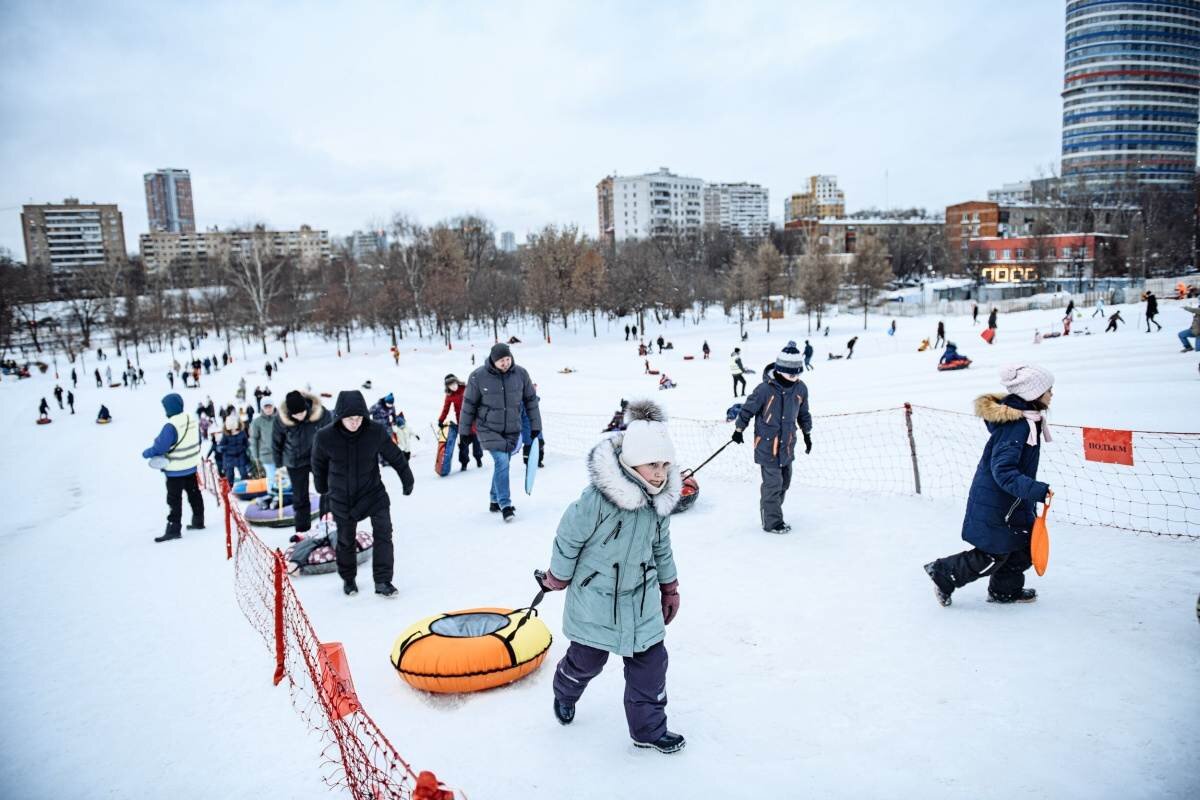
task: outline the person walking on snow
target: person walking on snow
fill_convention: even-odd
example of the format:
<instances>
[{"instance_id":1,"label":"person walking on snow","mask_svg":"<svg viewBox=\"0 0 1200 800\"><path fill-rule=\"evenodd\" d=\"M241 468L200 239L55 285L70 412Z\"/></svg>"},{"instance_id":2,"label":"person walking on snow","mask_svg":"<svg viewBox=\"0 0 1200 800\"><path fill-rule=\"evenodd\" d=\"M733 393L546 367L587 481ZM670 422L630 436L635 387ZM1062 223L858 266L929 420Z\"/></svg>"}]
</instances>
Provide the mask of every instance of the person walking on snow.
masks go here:
<instances>
[{"instance_id":1,"label":"person walking on snow","mask_svg":"<svg viewBox=\"0 0 1200 800\"><path fill-rule=\"evenodd\" d=\"M1116 332L1118 328L1118 323L1123 323L1126 321L1121 317L1120 310L1117 310L1114 314L1109 317L1107 327L1105 332Z\"/></svg>"},{"instance_id":2,"label":"person walking on snow","mask_svg":"<svg viewBox=\"0 0 1200 800\"><path fill-rule=\"evenodd\" d=\"M989 329L993 330L997 329L998 308L993 307L989 314L987 326Z\"/></svg>"},{"instance_id":3,"label":"person walking on snow","mask_svg":"<svg viewBox=\"0 0 1200 800\"><path fill-rule=\"evenodd\" d=\"M378 424L388 431L390 437L395 418L394 394L389 393L378 400L370 409L370 416L373 422Z\"/></svg>"},{"instance_id":4,"label":"person walking on snow","mask_svg":"<svg viewBox=\"0 0 1200 800\"><path fill-rule=\"evenodd\" d=\"M311 529L311 504L309 492L309 481L313 443L318 431L329 425L332 420L317 396L295 390L286 393L284 406L276 416L272 431L272 453L275 470L286 465L293 494L295 529L296 533L305 533Z\"/></svg>"},{"instance_id":5,"label":"person walking on snow","mask_svg":"<svg viewBox=\"0 0 1200 800\"><path fill-rule=\"evenodd\" d=\"M804 370L810 370L814 369L812 362L812 358L814 354L814 349L809 340L806 340L803 352L804 358Z\"/></svg>"},{"instance_id":6,"label":"person walking on snow","mask_svg":"<svg viewBox=\"0 0 1200 800\"><path fill-rule=\"evenodd\" d=\"M806 454L812 452L812 418L809 410L807 386L799 378L801 355L794 342L789 341L773 363L764 368L762 381L743 405L736 421L732 441L738 444L744 443L744 432L752 417L755 423L754 458L761 471L760 506L761 523L764 531L781 534L787 533L792 529L783 519L782 506L791 482L797 426L802 433Z\"/></svg>"},{"instance_id":7,"label":"person walking on snow","mask_svg":"<svg viewBox=\"0 0 1200 800\"><path fill-rule=\"evenodd\" d=\"M587 457L589 483L580 497L564 511L554 539L548 571L538 574L539 582L548 591L566 590L562 631L571 643L556 668L553 683L553 712L562 726L573 723L577 705L592 679L600 674L611 653L622 657L625 665L624 705L629 733L635 746L670 754L685 748L685 737L668 729L667 716L665 629L677 615L680 605L677 572L670 539L671 514L680 500L682 483L663 411L659 405L645 399L628 405L626 430L605 435Z\"/></svg>"},{"instance_id":8,"label":"person walking on snow","mask_svg":"<svg viewBox=\"0 0 1200 800\"><path fill-rule=\"evenodd\" d=\"M68 389L67 396L67 403L70 409L71 416L75 414L75 397L72 391Z\"/></svg>"},{"instance_id":9,"label":"person walking on snow","mask_svg":"<svg viewBox=\"0 0 1200 800\"><path fill-rule=\"evenodd\" d=\"M443 425L451 409L453 409L455 425L461 418L465 385L452 373L446 375L444 379L445 400L437 422L439 428ZM483 451L478 439L476 424L469 432L471 436L465 436L460 427L457 443L460 471L465 471L468 467L472 451L478 467L483 468L482 457Z\"/></svg>"},{"instance_id":10,"label":"person walking on snow","mask_svg":"<svg viewBox=\"0 0 1200 800\"><path fill-rule=\"evenodd\" d=\"M923 565L934 584L936 598L942 606L951 606L953 591L983 577L989 577L988 601L996 603L1027 603L1036 601L1036 590L1024 588L1025 572L1031 565L1031 532L1037 504L1047 500L1051 487L1037 480L1041 441L1051 441L1046 413L1052 400L1053 374L1037 365L1005 366L999 374L1006 393L985 394L975 400L975 414L983 420L989 434L969 492L961 535L973 548Z\"/></svg>"},{"instance_id":11,"label":"person walking on snow","mask_svg":"<svg viewBox=\"0 0 1200 800\"><path fill-rule=\"evenodd\" d=\"M711 350L706 340L704 340L702 344L702 356L703 360L707 360L710 358Z\"/></svg>"},{"instance_id":12,"label":"person walking on snow","mask_svg":"<svg viewBox=\"0 0 1200 800\"><path fill-rule=\"evenodd\" d=\"M1189 341L1189 337L1197 340L1197 347L1200 347L1200 307L1184 307L1184 309L1193 315L1191 325L1178 333L1178 337L1183 346L1182 352L1189 352L1194 349L1192 345Z\"/></svg>"},{"instance_id":13,"label":"person walking on snow","mask_svg":"<svg viewBox=\"0 0 1200 800\"><path fill-rule=\"evenodd\" d=\"M55 397L60 410L64 410L63 399L63 390L61 386L56 384L54 388L53 393Z\"/></svg>"},{"instance_id":14,"label":"person walking on snow","mask_svg":"<svg viewBox=\"0 0 1200 800\"><path fill-rule=\"evenodd\" d=\"M78 377L75 368L72 368L71 372L72 388L77 388L78 381Z\"/></svg>"},{"instance_id":15,"label":"person walking on snow","mask_svg":"<svg viewBox=\"0 0 1200 800\"><path fill-rule=\"evenodd\" d=\"M973 303L972 314L973 326L978 325L978 316L979 310L978 303Z\"/></svg>"},{"instance_id":16,"label":"person walking on snow","mask_svg":"<svg viewBox=\"0 0 1200 800\"><path fill-rule=\"evenodd\" d=\"M97 387L100 388L104 385L102 380L101 373L97 367L94 372L96 384Z\"/></svg>"},{"instance_id":17,"label":"person walking on snow","mask_svg":"<svg viewBox=\"0 0 1200 800\"><path fill-rule=\"evenodd\" d=\"M946 341L944 321L939 320L937 327L934 347L944 345Z\"/></svg>"},{"instance_id":18,"label":"person walking on snow","mask_svg":"<svg viewBox=\"0 0 1200 800\"><path fill-rule=\"evenodd\" d=\"M745 396L746 392L746 380L744 376L748 373L742 361L740 347L735 347L731 353L730 364L730 370L732 374L733 382L733 393L734 397ZM738 391L740 383L741 394L740 396Z\"/></svg>"},{"instance_id":19,"label":"person walking on snow","mask_svg":"<svg viewBox=\"0 0 1200 800\"><path fill-rule=\"evenodd\" d=\"M658 352L660 355L663 351L665 342L664 337L660 334L657 339L656 343L658 347Z\"/></svg>"},{"instance_id":20,"label":"person walking on snow","mask_svg":"<svg viewBox=\"0 0 1200 800\"><path fill-rule=\"evenodd\" d=\"M264 476L267 480L268 490L274 489L275 483L275 470L272 439L275 420L275 408L273 402L268 399L262 406L259 413L250 423L250 436L249 455L259 475Z\"/></svg>"},{"instance_id":21,"label":"person walking on snow","mask_svg":"<svg viewBox=\"0 0 1200 800\"><path fill-rule=\"evenodd\" d=\"M250 478L249 460L248 456L249 444L249 437L239 420L238 415L235 413L228 416L225 422L225 433L222 438L222 459L223 473L228 481L235 481L235 470L242 480Z\"/></svg>"},{"instance_id":22,"label":"person walking on snow","mask_svg":"<svg viewBox=\"0 0 1200 800\"><path fill-rule=\"evenodd\" d=\"M1158 301L1153 291L1147 291L1145 295L1146 307L1145 313L1146 319L1146 332L1151 333L1150 324L1152 323L1157 326L1157 330L1162 331L1162 325L1156 321L1156 317L1158 313Z\"/></svg>"},{"instance_id":23,"label":"person walking on snow","mask_svg":"<svg viewBox=\"0 0 1200 800\"><path fill-rule=\"evenodd\" d=\"M361 391L340 391L332 415L336 421L316 433L312 448L312 472L317 492L326 497L337 528L336 563L346 596L357 595L357 551L356 534L357 522L370 518L373 535L372 571L376 594L389 599L397 597L397 590L393 584L394 552L389 496L381 478L379 467L381 459L395 470L401 481L404 496L411 495L414 485L414 478L406 458L393 442L390 429L372 420Z\"/></svg>"},{"instance_id":24,"label":"person walking on snow","mask_svg":"<svg viewBox=\"0 0 1200 800\"><path fill-rule=\"evenodd\" d=\"M1093 320L1098 315L1103 318L1106 314L1104 307L1104 302L1102 297L1097 297L1096 304L1092 316Z\"/></svg>"},{"instance_id":25,"label":"person walking on snow","mask_svg":"<svg viewBox=\"0 0 1200 800\"><path fill-rule=\"evenodd\" d=\"M852 359L854 348L857 342L858 337L854 336L849 340L847 345L848 351L846 358L848 360Z\"/></svg>"},{"instance_id":26,"label":"person walking on snow","mask_svg":"<svg viewBox=\"0 0 1200 800\"><path fill-rule=\"evenodd\" d=\"M521 434L521 406L529 416L531 439L539 437L542 426L538 401L531 378L525 369L515 364L509 346L503 343L495 343L485 363L471 373L464 395L458 435L473 442L478 438L482 447L489 451L494 463L489 510L501 513L504 522L511 522L515 513L510 494L509 475L510 458L515 450Z\"/></svg>"},{"instance_id":27,"label":"person walking on snow","mask_svg":"<svg viewBox=\"0 0 1200 800\"><path fill-rule=\"evenodd\" d=\"M143 451L142 457L146 459L161 459L151 465L158 464L166 479L168 513L166 529L163 535L155 538L158 543L181 538L182 496L186 493L191 512L191 522L187 525L188 530L204 529L204 504L196 476L200 458L201 441L198 422L184 412L184 401L178 393L170 393L163 397L161 402L168 420L160 431L151 446ZM102 415L108 410L102 407Z\"/></svg>"},{"instance_id":28,"label":"person walking on snow","mask_svg":"<svg viewBox=\"0 0 1200 800\"><path fill-rule=\"evenodd\" d=\"M174 373L168 370L167 375L170 387L173 389L175 380Z\"/></svg>"},{"instance_id":29,"label":"person walking on snow","mask_svg":"<svg viewBox=\"0 0 1200 800\"><path fill-rule=\"evenodd\" d=\"M624 325L625 341L629 341L630 332L630 328L628 324Z\"/></svg>"},{"instance_id":30,"label":"person walking on snow","mask_svg":"<svg viewBox=\"0 0 1200 800\"><path fill-rule=\"evenodd\" d=\"M1063 319L1063 336L1069 336L1070 334L1072 322L1073 318L1071 314L1066 314Z\"/></svg>"},{"instance_id":31,"label":"person walking on snow","mask_svg":"<svg viewBox=\"0 0 1200 800\"><path fill-rule=\"evenodd\" d=\"M1075 306L1074 300L1075 299L1071 298L1066 309L1066 315L1070 316L1074 314Z\"/></svg>"}]
</instances>

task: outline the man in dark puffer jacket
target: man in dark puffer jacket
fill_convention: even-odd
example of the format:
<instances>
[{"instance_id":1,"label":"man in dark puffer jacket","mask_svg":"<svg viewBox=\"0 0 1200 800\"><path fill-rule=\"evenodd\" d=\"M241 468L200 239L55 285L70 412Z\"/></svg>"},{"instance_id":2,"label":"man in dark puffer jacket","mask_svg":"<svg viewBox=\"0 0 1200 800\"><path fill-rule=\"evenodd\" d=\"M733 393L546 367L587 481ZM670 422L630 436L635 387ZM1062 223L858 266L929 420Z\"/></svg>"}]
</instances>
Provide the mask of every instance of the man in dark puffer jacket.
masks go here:
<instances>
[{"instance_id":1,"label":"man in dark puffer jacket","mask_svg":"<svg viewBox=\"0 0 1200 800\"><path fill-rule=\"evenodd\" d=\"M286 396L284 406L276 417L272 435L273 458L276 469L286 465L293 492L293 507L295 511L295 532L306 533L311 527L311 508L309 496L309 476L311 468L311 454L316 433L330 423L332 418L323 407L318 396L291 390Z\"/></svg>"},{"instance_id":2,"label":"man in dark puffer jacket","mask_svg":"<svg viewBox=\"0 0 1200 800\"><path fill-rule=\"evenodd\" d=\"M369 419L369 410L360 391L341 391L338 397L333 416L336 421L316 434L311 459L314 481L318 494L327 495L337 528L337 566L347 595L357 594L356 529L358 521L371 518L374 539L372 567L376 593L386 598L396 597L397 591L392 582L394 564L390 500L379 471L380 458L397 471L405 495L412 493L414 478L406 458L393 442L389 429Z\"/></svg>"}]
</instances>

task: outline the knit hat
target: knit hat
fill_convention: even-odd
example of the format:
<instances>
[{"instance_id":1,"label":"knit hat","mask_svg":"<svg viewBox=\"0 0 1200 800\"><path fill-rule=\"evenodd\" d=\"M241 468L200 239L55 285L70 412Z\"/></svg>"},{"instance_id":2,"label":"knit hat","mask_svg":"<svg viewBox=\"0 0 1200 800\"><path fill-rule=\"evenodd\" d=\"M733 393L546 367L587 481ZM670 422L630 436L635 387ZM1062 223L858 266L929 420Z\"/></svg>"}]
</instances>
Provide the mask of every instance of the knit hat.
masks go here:
<instances>
[{"instance_id":1,"label":"knit hat","mask_svg":"<svg viewBox=\"0 0 1200 800\"><path fill-rule=\"evenodd\" d=\"M307 406L303 395L298 390L292 390L285 396L285 407L289 416L292 416L306 411Z\"/></svg>"},{"instance_id":2,"label":"knit hat","mask_svg":"<svg viewBox=\"0 0 1200 800\"><path fill-rule=\"evenodd\" d=\"M444 384L448 386L449 384L454 383L462 383L455 374L451 373L445 376L444 380Z\"/></svg>"},{"instance_id":3,"label":"knit hat","mask_svg":"<svg viewBox=\"0 0 1200 800\"><path fill-rule=\"evenodd\" d=\"M177 393L170 393L162 398L161 402L168 417L176 415L182 412L184 408L184 403L182 397Z\"/></svg>"},{"instance_id":4,"label":"knit hat","mask_svg":"<svg viewBox=\"0 0 1200 800\"><path fill-rule=\"evenodd\" d=\"M239 426L239 420L238 415L234 414L227 417L225 421L225 429L230 432L236 432Z\"/></svg>"},{"instance_id":5,"label":"knit hat","mask_svg":"<svg viewBox=\"0 0 1200 800\"><path fill-rule=\"evenodd\" d=\"M780 352L775 361L774 372L788 375L795 375L800 372L803 363L802 356L794 341L789 341L783 350Z\"/></svg>"},{"instance_id":6,"label":"knit hat","mask_svg":"<svg viewBox=\"0 0 1200 800\"><path fill-rule=\"evenodd\" d=\"M1047 369L1034 365L1009 365L1000 369L1000 379L1008 393L1016 395L1027 401L1031 402L1037 399L1053 386L1054 377Z\"/></svg>"},{"instance_id":7,"label":"knit hat","mask_svg":"<svg viewBox=\"0 0 1200 800\"><path fill-rule=\"evenodd\" d=\"M510 348L506 343L498 342L492 346L489 356L489 360L494 364L501 359L507 357L512 358L512 353Z\"/></svg>"},{"instance_id":8,"label":"knit hat","mask_svg":"<svg viewBox=\"0 0 1200 800\"><path fill-rule=\"evenodd\" d=\"M629 468L656 462L675 462L675 452L666 423L667 418L662 408L651 400L631 401L625 413L626 427L622 441L621 463Z\"/></svg>"}]
</instances>

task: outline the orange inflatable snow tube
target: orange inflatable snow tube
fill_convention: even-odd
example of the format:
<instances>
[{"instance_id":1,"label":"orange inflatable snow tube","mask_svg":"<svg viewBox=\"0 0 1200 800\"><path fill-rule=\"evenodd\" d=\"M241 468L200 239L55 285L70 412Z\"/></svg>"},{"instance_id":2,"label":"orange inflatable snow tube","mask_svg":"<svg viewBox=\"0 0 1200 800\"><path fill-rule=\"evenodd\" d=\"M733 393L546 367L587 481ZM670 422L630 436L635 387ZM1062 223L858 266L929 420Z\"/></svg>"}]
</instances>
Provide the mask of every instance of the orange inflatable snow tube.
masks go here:
<instances>
[{"instance_id":1,"label":"orange inflatable snow tube","mask_svg":"<svg viewBox=\"0 0 1200 800\"><path fill-rule=\"evenodd\" d=\"M466 693L497 687L513 682L535 671L545 659L553 639L549 630L531 609L477 608L435 615L413 624L396 639L391 655L391 661L401 678L415 688L435 693Z\"/></svg>"}]
</instances>

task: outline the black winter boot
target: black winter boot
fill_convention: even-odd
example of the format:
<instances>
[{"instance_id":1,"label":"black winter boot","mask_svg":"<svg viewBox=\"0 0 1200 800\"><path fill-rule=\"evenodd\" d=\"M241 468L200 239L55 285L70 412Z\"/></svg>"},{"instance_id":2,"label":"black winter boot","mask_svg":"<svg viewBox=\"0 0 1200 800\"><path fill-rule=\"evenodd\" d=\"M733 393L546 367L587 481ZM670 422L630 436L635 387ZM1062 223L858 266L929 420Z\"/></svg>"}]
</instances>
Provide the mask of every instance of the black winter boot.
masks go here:
<instances>
[{"instance_id":1,"label":"black winter boot","mask_svg":"<svg viewBox=\"0 0 1200 800\"><path fill-rule=\"evenodd\" d=\"M496 513L501 511L499 504L495 502L491 502L489 506L489 512Z\"/></svg>"},{"instance_id":2,"label":"black winter boot","mask_svg":"<svg viewBox=\"0 0 1200 800\"><path fill-rule=\"evenodd\" d=\"M194 519L187 525L187 530L203 530L205 527L203 519L198 520Z\"/></svg>"},{"instance_id":3,"label":"black winter boot","mask_svg":"<svg viewBox=\"0 0 1200 800\"><path fill-rule=\"evenodd\" d=\"M1025 603L1029 603L1036 602L1037 597L1037 593L1035 589L1023 588L1017 595L1011 596L1004 596L996 594L989 590L988 595L988 602L1000 604Z\"/></svg>"},{"instance_id":4,"label":"black winter boot","mask_svg":"<svg viewBox=\"0 0 1200 800\"><path fill-rule=\"evenodd\" d=\"M936 573L936 561L924 564L924 569L935 585L935 594L940 604L944 607L949 607L952 602L951 596L954 586Z\"/></svg>"},{"instance_id":5,"label":"black winter boot","mask_svg":"<svg viewBox=\"0 0 1200 800\"><path fill-rule=\"evenodd\" d=\"M681 750L685 747L686 741L682 735L668 731L655 742L642 742L634 741L635 747L646 749L655 749L661 753L668 754L674 753Z\"/></svg>"},{"instance_id":6,"label":"black winter boot","mask_svg":"<svg viewBox=\"0 0 1200 800\"><path fill-rule=\"evenodd\" d=\"M172 540L182 539L181 534L177 529L173 531L169 525L162 536L153 538L156 543L160 543Z\"/></svg>"},{"instance_id":7,"label":"black winter boot","mask_svg":"<svg viewBox=\"0 0 1200 800\"><path fill-rule=\"evenodd\" d=\"M482 457L476 457L476 459L477 467L482 468L483 464Z\"/></svg>"},{"instance_id":8,"label":"black winter boot","mask_svg":"<svg viewBox=\"0 0 1200 800\"><path fill-rule=\"evenodd\" d=\"M506 523L512 522L514 518L515 514L515 507L511 506L507 506L502 511L503 521Z\"/></svg>"},{"instance_id":9,"label":"black winter boot","mask_svg":"<svg viewBox=\"0 0 1200 800\"><path fill-rule=\"evenodd\" d=\"M575 706L561 701L555 698L553 702L554 712L556 719L564 726L572 723L575 715Z\"/></svg>"},{"instance_id":10,"label":"black winter boot","mask_svg":"<svg viewBox=\"0 0 1200 800\"><path fill-rule=\"evenodd\" d=\"M355 579L351 578L352 579L344 579L344 584L343 588L345 596L353 596L358 594L358 588Z\"/></svg>"},{"instance_id":11,"label":"black winter boot","mask_svg":"<svg viewBox=\"0 0 1200 800\"><path fill-rule=\"evenodd\" d=\"M391 582L375 582L375 593L380 596L387 599L395 599L398 595L398 591Z\"/></svg>"}]
</instances>

